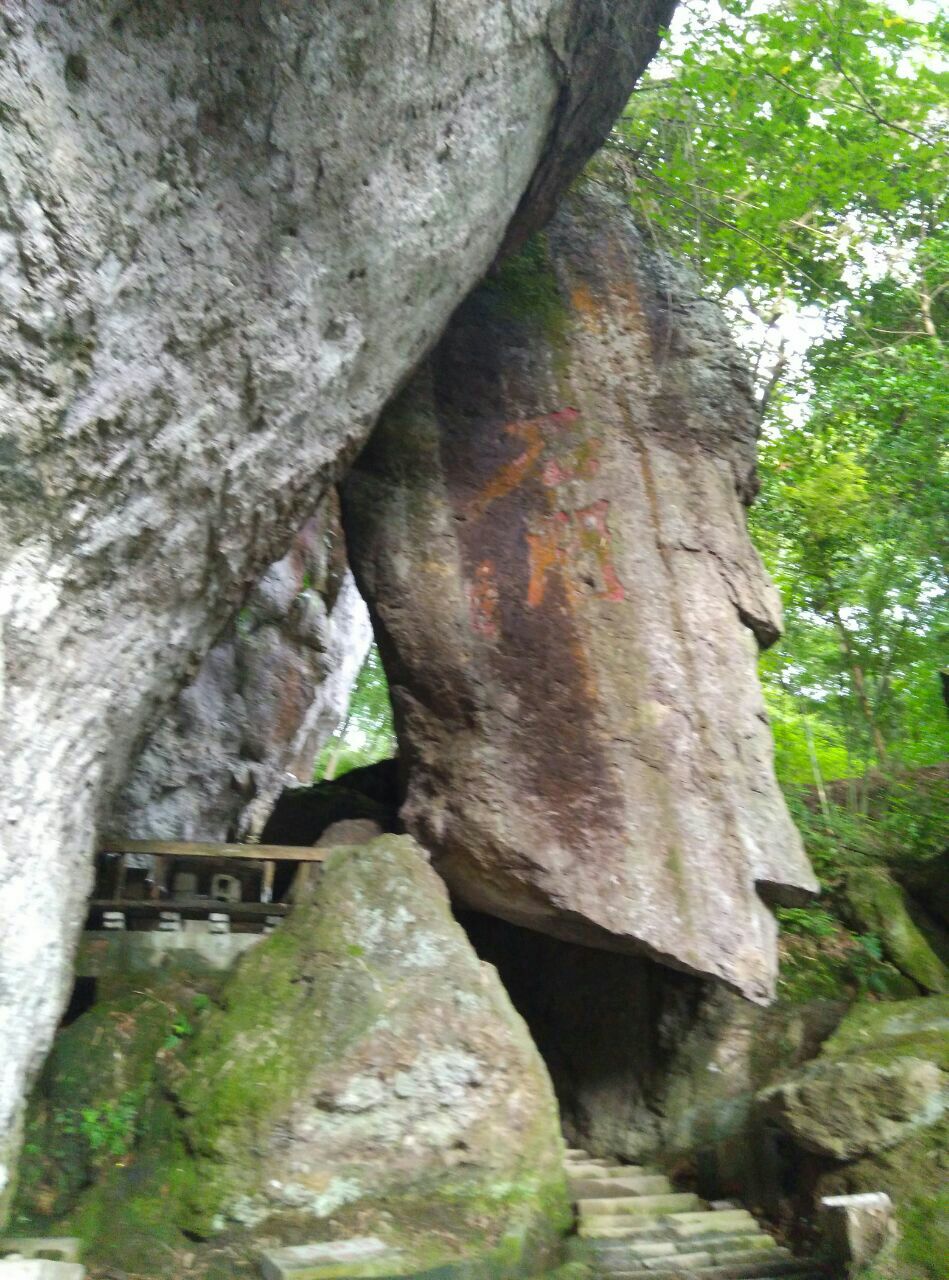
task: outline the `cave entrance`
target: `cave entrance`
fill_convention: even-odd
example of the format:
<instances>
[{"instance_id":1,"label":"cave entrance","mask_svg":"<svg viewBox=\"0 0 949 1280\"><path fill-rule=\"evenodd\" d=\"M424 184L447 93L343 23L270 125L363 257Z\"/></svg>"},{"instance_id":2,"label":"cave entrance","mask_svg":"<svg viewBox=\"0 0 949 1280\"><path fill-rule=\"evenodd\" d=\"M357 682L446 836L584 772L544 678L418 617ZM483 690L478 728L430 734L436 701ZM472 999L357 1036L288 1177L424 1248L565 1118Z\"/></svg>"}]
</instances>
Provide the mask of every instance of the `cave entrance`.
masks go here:
<instances>
[{"instance_id":1,"label":"cave entrance","mask_svg":"<svg viewBox=\"0 0 949 1280\"><path fill-rule=\"evenodd\" d=\"M707 987L702 980L670 970L641 957L608 952L550 937L481 913L460 909L456 913L479 956L496 967L515 1007L523 1017L548 1068L559 1103L567 1142L600 1155L609 1155L633 1162L654 1154L662 1141L661 1128L670 1090L683 1071L683 1049L694 1028Z\"/></svg>"}]
</instances>

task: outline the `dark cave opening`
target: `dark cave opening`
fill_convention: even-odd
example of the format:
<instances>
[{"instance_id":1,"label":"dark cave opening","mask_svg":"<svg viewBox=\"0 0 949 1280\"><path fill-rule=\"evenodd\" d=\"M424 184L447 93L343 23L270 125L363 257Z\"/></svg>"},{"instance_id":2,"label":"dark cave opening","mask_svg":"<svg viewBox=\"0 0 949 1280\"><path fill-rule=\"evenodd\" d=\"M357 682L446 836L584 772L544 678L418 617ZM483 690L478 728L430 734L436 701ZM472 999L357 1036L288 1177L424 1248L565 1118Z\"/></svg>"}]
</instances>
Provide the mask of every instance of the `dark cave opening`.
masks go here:
<instances>
[{"instance_id":1,"label":"dark cave opening","mask_svg":"<svg viewBox=\"0 0 949 1280\"><path fill-rule=\"evenodd\" d=\"M556 939L479 912L456 907L456 914L480 958L494 966L546 1064L558 1099L566 1141L595 1155L658 1168L672 1177L678 1190L693 1190L710 1201L753 1203L792 1234L816 1182L814 1172L793 1145L757 1115L753 1101L753 1043L767 1039L765 1012L709 981L673 970L641 956L610 952Z\"/></svg>"},{"instance_id":2,"label":"dark cave opening","mask_svg":"<svg viewBox=\"0 0 949 1280\"><path fill-rule=\"evenodd\" d=\"M461 909L456 913L480 957L496 967L516 1009L524 1019L551 1075L568 1141L599 1155L610 1155L633 1161L654 1153L661 1142L661 1129L669 1089L681 1068L682 1051L708 990L707 983L637 956L615 953L567 942L517 926L485 914Z\"/></svg>"},{"instance_id":3,"label":"dark cave opening","mask_svg":"<svg viewBox=\"0 0 949 1280\"><path fill-rule=\"evenodd\" d=\"M263 844L310 845L316 844L328 829L340 822L374 822L382 831L399 833L404 829L398 816L403 796L400 764L397 757L353 769L333 779L284 790L278 798L261 834ZM295 865L278 864L274 885L274 897L277 902L285 899L296 871Z\"/></svg>"}]
</instances>

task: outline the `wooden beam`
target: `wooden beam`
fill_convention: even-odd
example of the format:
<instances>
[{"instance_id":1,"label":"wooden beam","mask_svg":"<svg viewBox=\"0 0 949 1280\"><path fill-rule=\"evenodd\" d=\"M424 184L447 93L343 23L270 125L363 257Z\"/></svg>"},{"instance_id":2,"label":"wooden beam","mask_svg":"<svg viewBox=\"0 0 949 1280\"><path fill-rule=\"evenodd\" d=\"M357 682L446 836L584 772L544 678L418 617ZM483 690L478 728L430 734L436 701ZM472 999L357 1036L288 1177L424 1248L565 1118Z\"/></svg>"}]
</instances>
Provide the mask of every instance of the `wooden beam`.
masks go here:
<instances>
[{"instance_id":1,"label":"wooden beam","mask_svg":"<svg viewBox=\"0 0 949 1280\"><path fill-rule=\"evenodd\" d=\"M102 843L100 853L126 854L131 853L186 858L247 859L260 861L317 863L325 860L329 849L301 846L228 843L182 842L155 840L126 840Z\"/></svg>"},{"instance_id":2,"label":"wooden beam","mask_svg":"<svg viewBox=\"0 0 949 1280\"><path fill-rule=\"evenodd\" d=\"M134 916L157 917L161 911L176 911L185 916L196 915L205 915L211 912L222 913L232 917L254 919L286 915L288 908L287 903L273 903L265 904L254 902L228 903L210 899L179 899L169 898L158 901L149 899L93 899L88 904L88 911L119 911Z\"/></svg>"}]
</instances>

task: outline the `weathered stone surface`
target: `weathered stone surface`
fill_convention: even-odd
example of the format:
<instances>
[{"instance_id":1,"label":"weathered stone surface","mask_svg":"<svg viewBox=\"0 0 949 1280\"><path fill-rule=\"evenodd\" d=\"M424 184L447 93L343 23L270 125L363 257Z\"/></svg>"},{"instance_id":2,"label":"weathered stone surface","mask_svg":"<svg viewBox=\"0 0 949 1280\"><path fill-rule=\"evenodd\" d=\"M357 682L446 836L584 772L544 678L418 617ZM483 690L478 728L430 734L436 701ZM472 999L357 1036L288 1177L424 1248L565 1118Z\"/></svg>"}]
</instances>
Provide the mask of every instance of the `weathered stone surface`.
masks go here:
<instances>
[{"instance_id":1,"label":"weathered stone surface","mask_svg":"<svg viewBox=\"0 0 949 1280\"><path fill-rule=\"evenodd\" d=\"M58 1036L34 1093L15 1221L20 1231L81 1222L87 1258L98 1266L127 1268L143 1275L181 1275L180 1256L195 1251L195 1237L213 1236L210 1250L232 1245L235 1264L256 1256L260 1247L373 1235L414 1264L507 1248L517 1254L547 1245L569 1224L559 1117L544 1063L493 969L480 961L451 913L446 888L411 837L391 835L330 852L317 885L304 888L284 924L245 955L231 976L202 976L198 1000L181 973L130 976ZM121 1162L95 1143L86 1114L122 1140Z\"/></svg>"},{"instance_id":2,"label":"weathered stone surface","mask_svg":"<svg viewBox=\"0 0 949 1280\"><path fill-rule=\"evenodd\" d=\"M895 1145L913 1129L937 1119L945 1105L945 1080L937 1064L909 1056L885 1063L860 1061L818 1062L796 1077L763 1094L760 1100L768 1120L790 1133L804 1149L842 1161Z\"/></svg>"},{"instance_id":3,"label":"weathered stone surface","mask_svg":"<svg viewBox=\"0 0 949 1280\"><path fill-rule=\"evenodd\" d=\"M206 656L195 678L184 690L138 756L129 779L108 817L110 833L136 839L233 840L259 834L277 796L289 781L310 782L316 757L344 715L351 689L372 640L368 614L347 565L332 501L298 533L288 554L269 568L253 589L239 615Z\"/></svg>"},{"instance_id":4,"label":"weathered stone surface","mask_svg":"<svg viewBox=\"0 0 949 1280\"><path fill-rule=\"evenodd\" d=\"M820 1231L826 1257L843 1270L848 1277L855 1277L876 1258L896 1235L892 1201L884 1192L824 1197L821 1202Z\"/></svg>"},{"instance_id":5,"label":"weathered stone surface","mask_svg":"<svg viewBox=\"0 0 949 1280\"><path fill-rule=\"evenodd\" d=\"M359 447L377 411L437 336L449 314L490 262L536 172L548 192L567 179L616 114L670 14L671 0L524 0L504 6L460 0L312 4L310 0L110 6L97 1L14 0L0 14L0 348L3 660L3 919L17 921L3 936L0 958L0 1203L9 1180L11 1140L26 1080L47 1047L68 987L70 946L80 922L95 831L157 706L174 698L266 567L277 562L343 462Z\"/></svg>"},{"instance_id":6,"label":"weathered stone surface","mask_svg":"<svg viewBox=\"0 0 949 1280\"><path fill-rule=\"evenodd\" d=\"M759 1096L759 1104L768 1119L794 1138L802 1148L843 1161L886 1150L911 1136L914 1131L936 1123L949 1106L949 1024L946 998L904 1002L902 1008L858 1008L826 1043L819 1058Z\"/></svg>"},{"instance_id":7,"label":"weathered stone surface","mask_svg":"<svg viewBox=\"0 0 949 1280\"><path fill-rule=\"evenodd\" d=\"M901 972L913 980L924 992L939 993L949 991L949 971L912 919L901 888L884 869L866 866L848 869L845 879L845 893L855 927L880 938L887 956Z\"/></svg>"},{"instance_id":8,"label":"weathered stone surface","mask_svg":"<svg viewBox=\"0 0 949 1280\"><path fill-rule=\"evenodd\" d=\"M764 901L795 901L817 887L774 779L770 735L755 669L757 645L779 634L779 601L748 538L742 504L753 493L756 415L746 374L718 309L700 297L693 277L647 250L621 209L590 200L570 202L534 244L461 308L434 354L383 421L344 487L344 518L354 569L375 618L410 774L404 817L461 901L513 922L605 948L639 950L670 965L722 980L755 1000L770 997L776 970L775 923Z\"/></svg>"},{"instance_id":9,"label":"weathered stone surface","mask_svg":"<svg viewBox=\"0 0 949 1280\"><path fill-rule=\"evenodd\" d=\"M282 929L245 957L225 993L225 1006L201 1030L176 1094L196 1166L184 1226L202 1233L230 1222L274 1224L282 1217L340 1221L375 1204L406 1230L412 1214L451 1204L459 1237L483 1214L489 1233L563 1211L562 1143L556 1106L543 1062L493 970L480 962L450 911L447 894L422 850L407 836L387 836L330 855L313 898L297 903ZM371 1230L386 1231L384 1215Z\"/></svg>"},{"instance_id":10,"label":"weathered stone surface","mask_svg":"<svg viewBox=\"0 0 949 1280\"><path fill-rule=\"evenodd\" d=\"M384 834L383 828L371 818L343 819L331 825L321 836L317 843L317 847L332 847L338 845L357 846L366 844Z\"/></svg>"}]
</instances>

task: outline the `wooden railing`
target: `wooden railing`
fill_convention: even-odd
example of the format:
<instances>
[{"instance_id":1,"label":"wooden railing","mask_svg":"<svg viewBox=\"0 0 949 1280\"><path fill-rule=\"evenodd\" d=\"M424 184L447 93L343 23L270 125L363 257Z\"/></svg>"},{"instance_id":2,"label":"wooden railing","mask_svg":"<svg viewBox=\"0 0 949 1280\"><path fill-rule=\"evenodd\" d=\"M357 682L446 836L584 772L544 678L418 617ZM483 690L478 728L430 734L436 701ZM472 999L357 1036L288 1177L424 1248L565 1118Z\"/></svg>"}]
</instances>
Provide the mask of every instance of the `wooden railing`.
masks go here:
<instances>
[{"instance_id":1,"label":"wooden railing","mask_svg":"<svg viewBox=\"0 0 949 1280\"><path fill-rule=\"evenodd\" d=\"M128 856L134 854L186 860L214 861L224 863L239 860L255 865L262 871L260 904L271 904L275 870L277 862L321 863L329 850L308 846L231 843L187 842L160 840L125 840L105 841L99 848L100 854L112 854L118 858L112 898L93 900L92 907L110 907L118 909L143 905L140 900L124 900ZM245 910L254 904L244 903L239 906Z\"/></svg>"}]
</instances>

